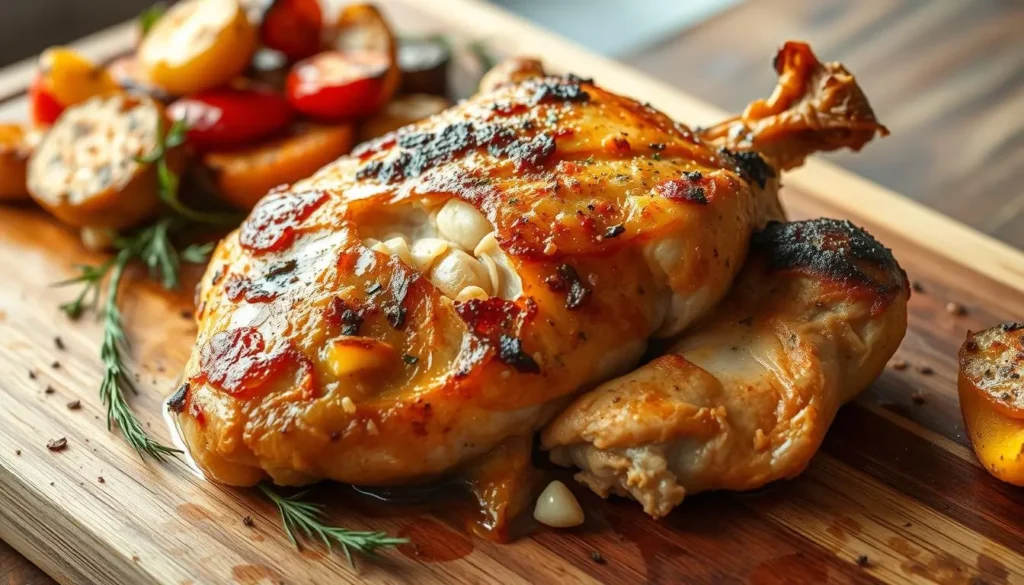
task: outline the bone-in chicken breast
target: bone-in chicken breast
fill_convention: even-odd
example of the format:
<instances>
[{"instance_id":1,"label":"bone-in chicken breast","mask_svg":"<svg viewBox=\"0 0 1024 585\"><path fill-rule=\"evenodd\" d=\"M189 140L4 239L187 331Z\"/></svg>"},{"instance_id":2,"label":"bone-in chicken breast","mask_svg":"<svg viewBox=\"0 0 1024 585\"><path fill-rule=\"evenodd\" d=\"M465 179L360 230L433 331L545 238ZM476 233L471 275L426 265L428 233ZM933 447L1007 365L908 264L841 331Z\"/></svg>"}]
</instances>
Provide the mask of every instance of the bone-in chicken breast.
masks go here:
<instances>
[{"instance_id":1,"label":"bone-in chicken breast","mask_svg":"<svg viewBox=\"0 0 1024 585\"><path fill-rule=\"evenodd\" d=\"M440 114L367 143L303 181L265 196L241 227L218 246L198 290L198 339L183 376L186 382L171 401L185 440L199 466L215 481L248 486L268 476L279 484L302 484L325 478L360 484L398 484L446 473L514 438L531 436L578 392L635 367L651 337L672 336L708 313L725 295L746 257L751 233L782 214L776 197L779 172L813 150L863 146L880 129L851 77L836 78L834 66L803 67L814 57L802 44L784 50L804 55L800 71L789 73L790 56L781 59L785 82L799 98L762 107L722 126L698 134L649 106L617 95L576 76L547 76L534 61L489 74L484 92ZM772 135L773 150L766 159L755 153L760 137ZM850 119L818 126L804 117Z\"/></svg>"},{"instance_id":2,"label":"bone-in chicken breast","mask_svg":"<svg viewBox=\"0 0 1024 585\"><path fill-rule=\"evenodd\" d=\"M600 495L619 494L639 500L649 515L664 516L689 493L716 489L749 490L776 479L792 477L802 472L818 448L838 408L876 379L905 335L909 291L905 275L887 249L862 230L847 222L822 219L792 223L772 223L753 238L751 255L734 289L708 321L689 333L665 355L576 399L541 435L554 461L582 468L576 477Z\"/></svg>"}]
</instances>

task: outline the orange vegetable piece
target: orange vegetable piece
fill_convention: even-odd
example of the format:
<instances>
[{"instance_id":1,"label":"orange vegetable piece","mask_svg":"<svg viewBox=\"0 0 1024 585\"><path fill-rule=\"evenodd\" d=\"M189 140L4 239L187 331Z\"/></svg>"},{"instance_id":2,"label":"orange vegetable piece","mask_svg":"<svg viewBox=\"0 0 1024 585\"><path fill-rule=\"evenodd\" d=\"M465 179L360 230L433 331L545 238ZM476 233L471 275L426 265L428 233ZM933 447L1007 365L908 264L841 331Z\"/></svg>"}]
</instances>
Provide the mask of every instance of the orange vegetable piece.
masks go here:
<instances>
[{"instance_id":1,"label":"orange vegetable piece","mask_svg":"<svg viewBox=\"0 0 1024 585\"><path fill-rule=\"evenodd\" d=\"M979 460L992 475L1013 485L1024 486L1024 323L1008 323L983 331L969 334L959 353L960 368L958 386L961 408L967 430Z\"/></svg>"},{"instance_id":2,"label":"orange vegetable piece","mask_svg":"<svg viewBox=\"0 0 1024 585\"><path fill-rule=\"evenodd\" d=\"M28 159L32 150L28 133L23 125L6 123L0 125L0 201L5 201L25 199L29 197L27 186L27 169Z\"/></svg>"},{"instance_id":3,"label":"orange vegetable piece","mask_svg":"<svg viewBox=\"0 0 1024 585\"><path fill-rule=\"evenodd\" d=\"M39 61L39 69L30 87L30 105L32 120L39 125L51 125L66 108L83 102L91 97L118 90L119 86L103 67L96 64L72 50L64 47L52 47L41 54Z\"/></svg>"},{"instance_id":4,"label":"orange vegetable piece","mask_svg":"<svg viewBox=\"0 0 1024 585\"><path fill-rule=\"evenodd\" d=\"M258 144L248 148L225 152L210 152L203 157L203 162L210 172L225 201L240 209L249 210L274 187L285 184L290 184L307 177L326 164L349 152L353 145L354 131L350 125L330 125L302 124L294 127L290 135Z\"/></svg>"}]
</instances>

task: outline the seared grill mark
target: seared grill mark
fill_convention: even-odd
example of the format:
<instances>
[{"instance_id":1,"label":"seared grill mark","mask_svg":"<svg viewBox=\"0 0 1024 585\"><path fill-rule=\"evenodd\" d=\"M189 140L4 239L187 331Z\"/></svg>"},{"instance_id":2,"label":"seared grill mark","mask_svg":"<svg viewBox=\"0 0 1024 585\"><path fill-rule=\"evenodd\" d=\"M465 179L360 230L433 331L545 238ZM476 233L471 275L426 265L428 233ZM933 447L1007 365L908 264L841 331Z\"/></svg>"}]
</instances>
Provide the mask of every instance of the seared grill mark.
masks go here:
<instances>
[{"instance_id":1,"label":"seared grill mark","mask_svg":"<svg viewBox=\"0 0 1024 585\"><path fill-rule=\"evenodd\" d=\"M858 266L858 262L870 263L888 272L897 271L902 274L902 270L897 264L890 251L866 232L848 221L821 218L807 221L785 223L771 222L752 238L752 251L763 255L772 270L803 270L844 281L868 285L880 293L890 292L903 286L903 282L883 283L870 276Z\"/></svg>"},{"instance_id":2,"label":"seared grill mark","mask_svg":"<svg viewBox=\"0 0 1024 585\"><path fill-rule=\"evenodd\" d=\"M458 122L446 126L435 132L416 132L401 134L393 139L395 144L403 150L390 159L366 162L357 172L357 179L373 178L383 183L388 183L419 176L425 171L444 162L448 162L474 149L485 148L495 158L512 160L520 168L538 166L551 156L555 149L554 139L550 134L543 132L531 138L517 138L516 132L511 128L494 124L476 124L469 122ZM380 150L376 144L360 148L360 153Z\"/></svg>"},{"instance_id":3,"label":"seared grill mark","mask_svg":"<svg viewBox=\"0 0 1024 585\"><path fill-rule=\"evenodd\" d=\"M723 148L719 151L725 162L734 169L737 174L747 181L756 183L759 187L764 188L768 180L776 176L776 171L755 151L745 151L733 152Z\"/></svg>"}]
</instances>

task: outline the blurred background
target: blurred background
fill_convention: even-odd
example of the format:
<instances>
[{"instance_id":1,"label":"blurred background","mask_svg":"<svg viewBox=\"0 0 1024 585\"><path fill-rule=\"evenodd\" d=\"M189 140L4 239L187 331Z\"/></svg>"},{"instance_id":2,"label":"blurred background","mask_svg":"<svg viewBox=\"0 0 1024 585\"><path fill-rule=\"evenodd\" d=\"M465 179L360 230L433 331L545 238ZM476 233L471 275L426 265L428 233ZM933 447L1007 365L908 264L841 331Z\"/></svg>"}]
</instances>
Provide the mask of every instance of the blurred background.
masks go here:
<instances>
[{"instance_id":1,"label":"blurred background","mask_svg":"<svg viewBox=\"0 0 1024 585\"><path fill-rule=\"evenodd\" d=\"M892 136L860 152L827 155L838 164L1020 248L1024 248L1024 0L489 0L601 53L610 55L731 112L770 91L775 76L769 64L777 44L787 39L807 39L824 60L840 60L855 73ZM31 56L50 45L68 42L136 15L153 0L0 0L0 66ZM580 72L600 79L600 71Z\"/></svg>"}]
</instances>

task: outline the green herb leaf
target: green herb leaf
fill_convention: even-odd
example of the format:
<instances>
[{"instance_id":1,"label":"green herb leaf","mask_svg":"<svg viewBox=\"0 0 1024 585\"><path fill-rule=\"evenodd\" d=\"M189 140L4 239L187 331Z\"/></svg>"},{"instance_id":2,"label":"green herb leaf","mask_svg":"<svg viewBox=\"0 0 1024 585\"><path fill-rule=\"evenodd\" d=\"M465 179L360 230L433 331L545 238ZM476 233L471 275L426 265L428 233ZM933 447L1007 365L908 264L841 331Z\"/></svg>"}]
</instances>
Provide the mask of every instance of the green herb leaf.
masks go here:
<instances>
[{"instance_id":1,"label":"green herb leaf","mask_svg":"<svg viewBox=\"0 0 1024 585\"><path fill-rule=\"evenodd\" d=\"M144 9L139 15L138 21L142 36L144 37L164 14L167 8L165 3L161 2Z\"/></svg>"},{"instance_id":2,"label":"green herb leaf","mask_svg":"<svg viewBox=\"0 0 1024 585\"><path fill-rule=\"evenodd\" d=\"M186 142L188 126L184 120L175 120L165 134L162 123L158 122L157 133L163 138L150 153L137 157L137 162L148 164L155 164L158 182L158 191L160 199L181 217L197 223L221 226L231 226L239 224L243 218L241 214L229 212L210 212L193 209L184 204L179 197L179 177L171 169L168 162L168 152Z\"/></svg>"},{"instance_id":3,"label":"green herb leaf","mask_svg":"<svg viewBox=\"0 0 1024 585\"><path fill-rule=\"evenodd\" d=\"M153 224L128 235L121 235L115 239L114 245L117 252L114 257L97 266L78 266L78 276L56 284L63 286L79 284L83 287L74 300L60 305L61 310L74 319L80 317L89 303L95 309L103 282L109 276L101 316L103 323L103 336L100 353L105 372L99 390L101 401L107 408L108 429L116 424L127 442L143 457L149 456L160 462L180 451L161 444L148 435L128 404L125 394L136 390L128 374L121 350L126 341L121 315L117 305L117 297L123 273L130 263L137 260L145 264L166 289L176 289L179 285L180 260L201 263L212 248L212 244L190 245L179 253L172 240L173 231L186 225L180 218L164 217Z\"/></svg>"},{"instance_id":4,"label":"green herb leaf","mask_svg":"<svg viewBox=\"0 0 1024 585\"><path fill-rule=\"evenodd\" d=\"M409 539L392 537L381 531L355 531L343 528L323 525L323 506L303 500L307 492L286 497L279 494L266 484L260 484L259 488L277 507L281 516L284 529L290 541L297 549L301 548L294 532L297 530L310 539L320 539L328 550L332 550L332 542L340 545L350 564L354 566L352 551L373 557L378 549L392 547L408 543Z\"/></svg>"}]
</instances>

